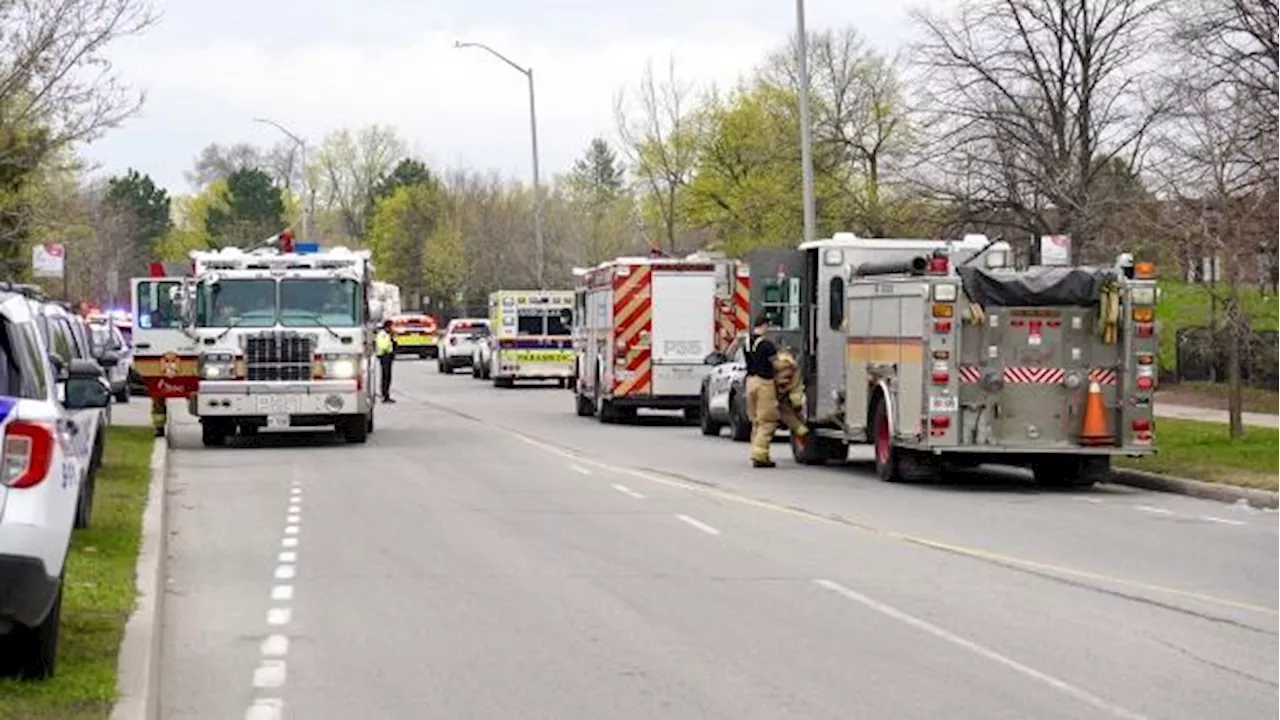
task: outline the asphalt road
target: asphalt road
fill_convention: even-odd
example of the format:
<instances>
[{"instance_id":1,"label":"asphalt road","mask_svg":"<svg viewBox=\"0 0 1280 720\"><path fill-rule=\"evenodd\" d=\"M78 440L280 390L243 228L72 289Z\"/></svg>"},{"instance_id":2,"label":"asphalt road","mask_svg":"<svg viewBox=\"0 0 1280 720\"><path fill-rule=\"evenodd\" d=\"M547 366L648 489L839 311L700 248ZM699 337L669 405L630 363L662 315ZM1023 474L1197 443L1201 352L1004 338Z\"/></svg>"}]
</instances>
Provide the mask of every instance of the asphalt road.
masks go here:
<instances>
[{"instance_id":1,"label":"asphalt road","mask_svg":"<svg viewBox=\"0 0 1280 720\"><path fill-rule=\"evenodd\" d=\"M397 405L378 407L377 431L367 447L347 446L324 434L282 434L216 450L203 449L190 419L177 423L170 498L170 573L163 642L162 717L195 718L555 718L1271 718L1277 715L1277 521L1274 513L1110 486L1087 492L1039 493L1017 474L971 474L924 486L882 485L863 464L817 469L795 467L781 443L774 471L749 468L746 445L706 437L670 418L646 419L634 428L574 417L570 392L546 388L497 389L466 376L437 376L434 363L403 361L397 364Z\"/></svg>"}]
</instances>

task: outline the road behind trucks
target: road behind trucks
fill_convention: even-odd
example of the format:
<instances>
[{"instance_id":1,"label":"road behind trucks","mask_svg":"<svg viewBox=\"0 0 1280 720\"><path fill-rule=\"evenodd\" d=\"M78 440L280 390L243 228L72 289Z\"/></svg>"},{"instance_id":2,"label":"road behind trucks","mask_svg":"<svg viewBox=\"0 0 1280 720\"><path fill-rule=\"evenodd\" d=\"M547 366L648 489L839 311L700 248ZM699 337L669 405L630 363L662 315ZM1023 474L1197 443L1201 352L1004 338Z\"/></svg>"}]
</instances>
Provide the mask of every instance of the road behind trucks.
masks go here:
<instances>
[{"instance_id":1,"label":"road behind trucks","mask_svg":"<svg viewBox=\"0 0 1280 720\"><path fill-rule=\"evenodd\" d=\"M774 287L762 309L777 321L779 339L799 350L808 383L804 415L815 433L810 443L791 443L797 462L813 465L846 458L851 444L872 444L877 474L886 481L921 481L937 477L945 466L1010 465L1031 467L1039 485L1080 488L1107 478L1112 456L1141 456L1154 452L1153 393L1156 381L1155 268L1123 254L1112 267L1034 267L1021 271L1008 268L1009 245L973 235L955 242L879 240L840 235L788 251L763 251L749 259L762 304L767 284Z\"/></svg>"}]
</instances>

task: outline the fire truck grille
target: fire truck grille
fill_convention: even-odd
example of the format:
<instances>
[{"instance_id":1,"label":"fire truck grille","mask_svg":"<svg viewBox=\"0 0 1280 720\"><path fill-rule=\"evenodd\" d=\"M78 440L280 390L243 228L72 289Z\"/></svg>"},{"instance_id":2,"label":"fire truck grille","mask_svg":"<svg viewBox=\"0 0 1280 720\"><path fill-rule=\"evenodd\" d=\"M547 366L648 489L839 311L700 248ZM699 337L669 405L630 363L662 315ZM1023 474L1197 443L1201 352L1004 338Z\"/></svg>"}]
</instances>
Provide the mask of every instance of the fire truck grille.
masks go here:
<instances>
[{"instance_id":1,"label":"fire truck grille","mask_svg":"<svg viewBox=\"0 0 1280 720\"><path fill-rule=\"evenodd\" d=\"M246 377L250 381L303 381L312 379L313 355L313 340L309 337L294 333L266 333L245 338Z\"/></svg>"}]
</instances>

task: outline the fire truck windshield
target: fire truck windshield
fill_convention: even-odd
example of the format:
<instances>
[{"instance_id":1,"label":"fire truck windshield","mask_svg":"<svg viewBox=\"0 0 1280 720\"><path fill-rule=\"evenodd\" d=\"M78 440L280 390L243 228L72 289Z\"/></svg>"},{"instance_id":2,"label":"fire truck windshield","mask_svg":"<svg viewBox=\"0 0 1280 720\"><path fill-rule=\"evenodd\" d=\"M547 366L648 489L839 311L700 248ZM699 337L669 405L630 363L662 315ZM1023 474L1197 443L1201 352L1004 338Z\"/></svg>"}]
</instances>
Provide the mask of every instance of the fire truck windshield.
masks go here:
<instances>
[{"instance_id":1,"label":"fire truck windshield","mask_svg":"<svg viewBox=\"0 0 1280 720\"><path fill-rule=\"evenodd\" d=\"M197 291L196 325L200 327L268 327L277 324L292 327L354 327L361 322L359 283L348 279L318 278L276 280L267 279L223 279L214 285L202 284Z\"/></svg>"},{"instance_id":2,"label":"fire truck windshield","mask_svg":"<svg viewBox=\"0 0 1280 720\"><path fill-rule=\"evenodd\" d=\"M276 320L276 281L268 279L224 279L214 284L200 284L197 293L196 327L268 327L274 325Z\"/></svg>"},{"instance_id":3,"label":"fire truck windshield","mask_svg":"<svg viewBox=\"0 0 1280 720\"><path fill-rule=\"evenodd\" d=\"M347 279L286 279L281 281L279 291L281 324L287 326L312 326L319 324L331 327L353 327L360 324L361 319L360 284L353 280Z\"/></svg>"}]
</instances>

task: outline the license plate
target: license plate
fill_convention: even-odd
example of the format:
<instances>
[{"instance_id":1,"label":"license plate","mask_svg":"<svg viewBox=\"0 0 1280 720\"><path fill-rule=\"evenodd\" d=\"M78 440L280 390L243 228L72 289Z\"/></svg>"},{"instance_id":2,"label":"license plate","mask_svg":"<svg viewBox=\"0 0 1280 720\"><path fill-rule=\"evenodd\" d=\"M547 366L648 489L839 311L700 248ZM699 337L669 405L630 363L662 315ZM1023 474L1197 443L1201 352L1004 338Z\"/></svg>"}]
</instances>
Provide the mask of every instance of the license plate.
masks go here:
<instances>
[{"instance_id":1,"label":"license plate","mask_svg":"<svg viewBox=\"0 0 1280 720\"><path fill-rule=\"evenodd\" d=\"M273 396L261 396L257 398L257 406L259 414L270 415L281 415L296 414L300 412L301 398L287 395L275 395Z\"/></svg>"},{"instance_id":2,"label":"license plate","mask_svg":"<svg viewBox=\"0 0 1280 720\"><path fill-rule=\"evenodd\" d=\"M958 409L958 399L954 396L937 396L930 398L930 411L935 413L954 412Z\"/></svg>"},{"instance_id":3,"label":"license plate","mask_svg":"<svg viewBox=\"0 0 1280 720\"><path fill-rule=\"evenodd\" d=\"M267 418L267 427L270 429L275 429L288 428L290 425L290 419L288 415L269 415Z\"/></svg>"}]
</instances>

